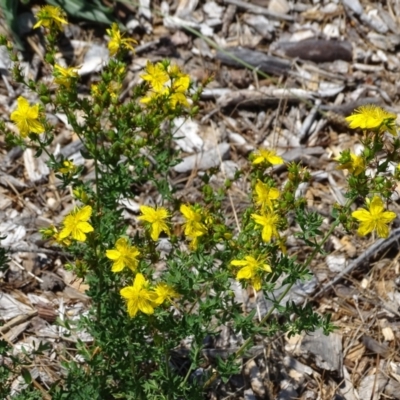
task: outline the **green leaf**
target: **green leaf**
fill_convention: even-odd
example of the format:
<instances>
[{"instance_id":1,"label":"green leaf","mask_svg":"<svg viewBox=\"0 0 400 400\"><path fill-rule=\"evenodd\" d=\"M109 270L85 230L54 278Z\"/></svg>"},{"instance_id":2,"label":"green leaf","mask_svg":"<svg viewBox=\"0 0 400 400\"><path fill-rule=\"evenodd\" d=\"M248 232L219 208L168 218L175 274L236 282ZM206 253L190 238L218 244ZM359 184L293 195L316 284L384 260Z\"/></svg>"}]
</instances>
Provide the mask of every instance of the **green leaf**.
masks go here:
<instances>
[{"instance_id":1,"label":"green leaf","mask_svg":"<svg viewBox=\"0 0 400 400\"><path fill-rule=\"evenodd\" d=\"M23 378L26 384L30 384L32 382L32 378L30 373L27 369L23 368L21 371Z\"/></svg>"},{"instance_id":2,"label":"green leaf","mask_svg":"<svg viewBox=\"0 0 400 400\"><path fill-rule=\"evenodd\" d=\"M24 52L24 46L22 42L19 37L19 32L17 22L17 13L18 1L12 0L0 0L0 8L3 12L4 17L6 21L7 27L9 31L12 35L17 49Z\"/></svg>"},{"instance_id":3,"label":"green leaf","mask_svg":"<svg viewBox=\"0 0 400 400\"><path fill-rule=\"evenodd\" d=\"M47 0L47 4L48 3L52 5L61 7L69 16L73 16L75 18L81 18L89 21L111 25L113 22L112 8L106 7L101 4L99 0L93 0L90 2L86 0Z\"/></svg>"}]
</instances>

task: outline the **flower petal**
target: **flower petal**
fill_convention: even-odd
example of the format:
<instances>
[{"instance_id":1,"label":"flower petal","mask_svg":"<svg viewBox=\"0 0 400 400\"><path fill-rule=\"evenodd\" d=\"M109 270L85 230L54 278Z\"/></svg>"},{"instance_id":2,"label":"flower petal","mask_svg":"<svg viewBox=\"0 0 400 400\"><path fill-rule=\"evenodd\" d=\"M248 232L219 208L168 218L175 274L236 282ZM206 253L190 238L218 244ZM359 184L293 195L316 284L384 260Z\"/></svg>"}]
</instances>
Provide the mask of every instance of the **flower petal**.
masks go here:
<instances>
[{"instance_id":1,"label":"flower petal","mask_svg":"<svg viewBox=\"0 0 400 400\"><path fill-rule=\"evenodd\" d=\"M376 227L377 233L380 238L387 238L389 235L389 228L386 224L381 222L377 222Z\"/></svg>"},{"instance_id":2,"label":"flower petal","mask_svg":"<svg viewBox=\"0 0 400 400\"><path fill-rule=\"evenodd\" d=\"M360 221L370 221L371 219L371 213L364 209L358 209L352 213L352 216Z\"/></svg>"},{"instance_id":3,"label":"flower petal","mask_svg":"<svg viewBox=\"0 0 400 400\"><path fill-rule=\"evenodd\" d=\"M357 231L360 236L364 236L371 232L375 229L376 225L373 221L367 221L361 223Z\"/></svg>"}]
</instances>

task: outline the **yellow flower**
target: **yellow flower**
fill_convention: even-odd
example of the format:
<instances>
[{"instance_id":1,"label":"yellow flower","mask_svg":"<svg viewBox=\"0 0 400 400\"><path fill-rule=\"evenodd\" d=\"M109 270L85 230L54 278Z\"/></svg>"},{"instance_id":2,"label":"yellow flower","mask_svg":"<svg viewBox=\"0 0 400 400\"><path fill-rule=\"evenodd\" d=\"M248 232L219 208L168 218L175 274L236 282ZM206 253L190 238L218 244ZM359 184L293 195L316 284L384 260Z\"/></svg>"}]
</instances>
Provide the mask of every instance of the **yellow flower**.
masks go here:
<instances>
[{"instance_id":1,"label":"yellow flower","mask_svg":"<svg viewBox=\"0 0 400 400\"><path fill-rule=\"evenodd\" d=\"M143 97L139 102L146 104L163 96L173 110L178 104L180 104L185 107L189 107L189 103L185 93L186 93L190 85L190 76L182 73L178 66L169 64L167 73L164 66L161 62L155 65L149 62L148 61L146 68L147 74L141 75L141 79L148 81L152 87L152 91L149 92L146 97ZM168 85L164 85L167 83L168 81Z\"/></svg>"},{"instance_id":2,"label":"yellow flower","mask_svg":"<svg viewBox=\"0 0 400 400\"><path fill-rule=\"evenodd\" d=\"M162 283L158 283L154 289L155 292L157 296L155 303L158 305L162 304L166 300L170 302L172 301L172 298L176 298L180 295L170 286L165 283L161 282Z\"/></svg>"},{"instance_id":3,"label":"yellow flower","mask_svg":"<svg viewBox=\"0 0 400 400\"><path fill-rule=\"evenodd\" d=\"M367 199L367 209L363 209L361 208L353 212L352 215L354 218L360 221L360 225L358 231L357 231L360 236L364 236L373 231L376 230L379 237L383 238L387 238L389 235L389 227L387 226L392 220L396 218L396 213L389 211L384 211L384 204L381 198L375 195L369 202Z\"/></svg>"},{"instance_id":4,"label":"yellow flower","mask_svg":"<svg viewBox=\"0 0 400 400\"><path fill-rule=\"evenodd\" d=\"M60 240L64 239L70 236L74 239L82 242L86 241L86 233L92 232L94 230L92 226L87 222L90 218L92 213L92 207L87 205L82 208L77 208L73 211L67 216L65 218L63 222L64 227L61 231L59 235Z\"/></svg>"},{"instance_id":5,"label":"yellow flower","mask_svg":"<svg viewBox=\"0 0 400 400\"><path fill-rule=\"evenodd\" d=\"M43 237L43 238L48 239L52 239L51 243L56 243L61 245L67 247L71 245L71 241L70 240L66 238L64 239L60 239L58 229L53 225L50 226L39 230Z\"/></svg>"},{"instance_id":6,"label":"yellow flower","mask_svg":"<svg viewBox=\"0 0 400 400\"><path fill-rule=\"evenodd\" d=\"M199 238L205 234L203 233L205 233L203 229L199 230L193 230L190 235L187 236L187 239L191 240L189 245L190 249L195 250L197 249L199 242Z\"/></svg>"},{"instance_id":7,"label":"yellow flower","mask_svg":"<svg viewBox=\"0 0 400 400\"><path fill-rule=\"evenodd\" d=\"M169 97L169 102L172 109L175 109L177 105L177 104L181 104L184 107L189 107L189 103L186 96L183 93L177 92L173 93L171 93Z\"/></svg>"},{"instance_id":8,"label":"yellow flower","mask_svg":"<svg viewBox=\"0 0 400 400\"><path fill-rule=\"evenodd\" d=\"M124 38L119 29L117 23L113 23L110 29L105 30L110 37L110 41L108 43L108 47L111 57L118 53L119 49L121 48L129 50L134 51L132 44L137 44L136 40L129 38Z\"/></svg>"},{"instance_id":9,"label":"yellow flower","mask_svg":"<svg viewBox=\"0 0 400 400\"><path fill-rule=\"evenodd\" d=\"M139 262L137 258L140 254L139 250L135 247L130 245L129 241L124 238L119 238L115 245L115 249L111 249L106 251L106 257L113 261L112 272L120 272L126 267L130 268L133 272L136 270Z\"/></svg>"},{"instance_id":10,"label":"yellow flower","mask_svg":"<svg viewBox=\"0 0 400 400\"><path fill-rule=\"evenodd\" d=\"M190 83L190 79L189 75L181 74L172 84L170 91L169 99L171 108L175 108L178 103L185 107L189 107L189 103L184 93L188 90Z\"/></svg>"},{"instance_id":11,"label":"yellow flower","mask_svg":"<svg viewBox=\"0 0 400 400\"><path fill-rule=\"evenodd\" d=\"M99 87L99 85L97 84L92 84L90 88L91 93L93 97L99 97L101 94Z\"/></svg>"},{"instance_id":12,"label":"yellow flower","mask_svg":"<svg viewBox=\"0 0 400 400\"><path fill-rule=\"evenodd\" d=\"M379 128L379 132L380 132L386 129L394 136L396 136L396 123L397 115L393 113L387 111L378 106L372 104L368 104L360 107L351 115L345 118L349 123L350 128L354 129L357 128L374 130Z\"/></svg>"},{"instance_id":13,"label":"yellow flower","mask_svg":"<svg viewBox=\"0 0 400 400\"><path fill-rule=\"evenodd\" d=\"M258 181L255 187L255 203L261 207L262 208L268 207L272 209L273 207L272 200L274 200L278 199L280 194L278 189L269 186L260 181Z\"/></svg>"},{"instance_id":14,"label":"yellow flower","mask_svg":"<svg viewBox=\"0 0 400 400\"><path fill-rule=\"evenodd\" d=\"M61 168L58 169L58 173L59 172L63 174L68 174L72 175L76 173L77 169L76 165L71 161L69 160L64 160Z\"/></svg>"},{"instance_id":15,"label":"yellow flower","mask_svg":"<svg viewBox=\"0 0 400 400\"><path fill-rule=\"evenodd\" d=\"M55 26L58 30L62 31L62 24L68 24L65 14L60 7L53 6L47 5L41 8L36 15L38 21L33 28L35 29L41 26L48 28Z\"/></svg>"},{"instance_id":16,"label":"yellow flower","mask_svg":"<svg viewBox=\"0 0 400 400\"><path fill-rule=\"evenodd\" d=\"M179 92L183 93L188 90L190 83L190 79L189 75L185 74L180 74L182 75L175 79L172 85L172 90L175 92Z\"/></svg>"},{"instance_id":17,"label":"yellow flower","mask_svg":"<svg viewBox=\"0 0 400 400\"><path fill-rule=\"evenodd\" d=\"M346 169L351 173L357 176L363 172L365 171L366 165L364 159L360 156L355 155L354 153L349 153L350 159L349 161L345 162L337 167L337 169ZM342 155L338 160L339 162L342 158Z\"/></svg>"},{"instance_id":18,"label":"yellow flower","mask_svg":"<svg viewBox=\"0 0 400 400\"><path fill-rule=\"evenodd\" d=\"M262 149L260 148L253 153L253 158L254 156L252 163L255 164L259 164L264 162L267 163L274 165L278 165L283 163L284 162L282 158L281 157L276 155L276 151L274 150Z\"/></svg>"},{"instance_id":19,"label":"yellow flower","mask_svg":"<svg viewBox=\"0 0 400 400\"><path fill-rule=\"evenodd\" d=\"M53 76L55 77L54 82L57 84L69 89L71 85L72 80L78 78L79 76L77 72L77 69L73 67L69 67L65 68L57 64L55 64L53 72Z\"/></svg>"},{"instance_id":20,"label":"yellow flower","mask_svg":"<svg viewBox=\"0 0 400 400\"><path fill-rule=\"evenodd\" d=\"M10 119L15 123L19 130L22 137L26 137L30 132L36 133L38 134L44 132L44 127L42 123L38 121L39 115L39 105L37 104L31 107L29 104L28 100L23 97L19 97L17 100L17 109L11 113Z\"/></svg>"},{"instance_id":21,"label":"yellow flower","mask_svg":"<svg viewBox=\"0 0 400 400\"><path fill-rule=\"evenodd\" d=\"M202 217L199 211L196 210L192 207L182 204L180 210L184 217L186 221L184 225L184 232L187 237L191 242L190 246L194 251L198 245L198 241L199 237L203 236L207 231L206 227L201 221Z\"/></svg>"},{"instance_id":22,"label":"yellow flower","mask_svg":"<svg viewBox=\"0 0 400 400\"><path fill-rule=\"evenodd\" d=\"M255 214L251 215L252 219L258 224L262 226L262 238L264 242L269 242L274 237L280 237L277 230L277 226L279 222L279 216L272 212L268 211L261 215Z\"/></svg>"},{"instance_id":23,"label":"yellow flower","mask_svg":"<svg viewBox=\"0 0 400 400\"><path fill-rule=\"evenodd\" d=\"M165 220L169 217L168 211L163 207L157 208L153 208L148 206L140 206L140 210L143 215L138 217L139 220L145 221L151 224L151 237L153 241L157 241L161 232L164 231L168 235L170 235L170 231L168 226Z\"/></svg>"},{"instance_id":24,"label":"yellow flower","mask_svg":"<svg viewBox=\"0 0 400 400\"><path fill-rule=\"evenodd\" d=\"M70 239L68 237L64 238L61 238L60 235L61 232L58 232L57 229L53 236L54 241L58 244L65 247L69 247L72 243Z\"/></svg>"},{"instance_id":25,"label":"yellow flower","mask_svg":"<svg viewBox=\"0 0 400 400\"><path fill-rule=\"evenodd\" d=\"M148 81L152 87L154 91L158 93L162 91L164 84L170 79L162 64L158 63L155 65L148 61L146 66L146 70L147 74L144 74L140 76L143 80Z\"/></svg>"},{"instance_id":26,"label":"yellow flower","mask_svg":"<svg viewBox=\"0 0 400 400\"><path fill-rule=\"evenodd\" d=\"M201 216L200 212L187 205L181 204L180 211L183 215L186 221L184 225L184 232L186 236L191 236L194 231L198 231L205 235L206 231L206 227L201 222Z\"/></svg>"},{"instance_id":27,"label":"yellow flower","mask_svg":"<svg viewBox=\"0 0 400 400\"><path fill-rule=\"evenodd\" d=\"M243 260L232 260L230 265L242 267L237 273L236 278L238 280L248 280L255 290L260 290L262 285L262 277L265 272L270 273L272 272L271 266L265 262L265 259L255 258L251 256L245 256Z\"/></svg>"},{"instance_id":28,"label":"yellow flower","mask_svg":"<svg viewBox=\"0 0 400 400\"><path fill-rule=\"evenodd\" d=\"M144 277L141 273L138 273L134 279L133 286L129 286L122 289L120 291L121 296L126 300L128 313L130 317L135 317L139 310L140 311L148 315L154 314L154 309L157 305L156 301L158 297L156 293L149 288L149 283Z\"/></svg>"}]
</instances>

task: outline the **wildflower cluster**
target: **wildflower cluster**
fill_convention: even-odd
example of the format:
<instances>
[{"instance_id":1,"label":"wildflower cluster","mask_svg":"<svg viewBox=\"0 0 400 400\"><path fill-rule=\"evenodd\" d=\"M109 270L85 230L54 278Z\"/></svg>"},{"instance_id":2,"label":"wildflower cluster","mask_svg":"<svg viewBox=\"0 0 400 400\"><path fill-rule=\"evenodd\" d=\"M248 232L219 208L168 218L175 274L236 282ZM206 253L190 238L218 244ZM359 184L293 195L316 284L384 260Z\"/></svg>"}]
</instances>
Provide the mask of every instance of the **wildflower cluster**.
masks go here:
<instances>
[{"instance_id":1,"label":"wildflower cluster","mask_svg":"<svg viewBox=\"0 0 400 400\"><path fill-rule=\"evenodd\" d=\"M253 213L251 217L257 225L257 228L262 229L262 238L264 242L269 242L274 238L279 238L278 228L280 221L280 217L275 211L273 202L279 198L279 190L272 186L268 183L264 183L260 180L258 180L255 186L254 193L254 201L259 211L258 213ZM260 149L253 154L252 161L253 165L261 166L263 169L273 165L278 165L283 163L283 159L276 155L275 151L266 149Z\"/></svg>"},{"instance_id":2,"label":"wildflower cluster","mask_svg":"<svg viewBox=\"0 0 400 400\"><path fill-rule=\"evenodd\" d=\"M141 75L141 78L149 84L149 90L146 96L141 99L141 103L152 105L163 104L161 103L168 104L170 108L175 109L179 105L183 107L189 107L190 103L189 103L187 94L190 87L190 80L189 75L183 73L178 66L160 62L155 64L148 62L146 66L146 74Z\"/></svg>"},{"instance_id":3,"label":"wildflower cluster","mask_svg":"<svg viewBox=\"0 0 400 400\"><path fill-rule=\"evenodd\" d=\"M376 230L378 237L385 238L389 236L389 224L395 219L396 213L385 210L384 200L389 200L396 185L397 176L391 172L400 160L399 152L400 144L397 135L396 114L389 112L376 105L366 105L360 107L351 115L346 118L351 128L359 128L363 130L363 137L361 141L363 148L359 155L346 150L337 158L339 164L338 169L348 170L348 182L350 190L347 196L353 201L360 197L365 200L365 207L358 209L352 213L352 217L359 222L358 234L363 236ZM392 136L387 136L384 132L388 132ZM390 137L395 135L395 139Z\"/></svg>"},{"instance_id":4,"label":"wildflower cluster","mask_svg":"<svg viewBox=\"0 0 400 400\"><path fill-rule=\"evenodd\" d=\"M116 273L122 271L126 267L130 269L135 275L133 285L122 288L120 291L121 296L126 300L128 313L130 317L135 317L139 310L148 315L154 314L154 308L179 296L174 289L164 282L160 282L156 285L152 286L150 281L146 280L143 274L138 271L140 262L139 258L141 254L140 250L136 247L131 245L127 238L121 237L115 242L115 248L106 251L106 257L113 262L112 271ZM138 219L144 221L147 225L152 240L157 241L161 233L164 232L169 235L170 231L166 221L169 214L165 208L161 207L156 209L148 206L141 206L142 215Z\"/></svg>"},{"instance_id":5,"label":"wildflower cluster","mask_svg":"<svg viewBox=\"0 0 400 400\"><path fill-rule=\"evenodd\" d=\"M164 283L160 283L156 286L152 288L149 281L147 281L141 273L137 273L133 282L133 285L121 289L121 296L126 300L128 312L130 317L135 317L139 310L145 314L150 315L154 313L154 308L167 301L171 302L173 298L180 296L170 287Z\"/></svg>"}]
</instances>

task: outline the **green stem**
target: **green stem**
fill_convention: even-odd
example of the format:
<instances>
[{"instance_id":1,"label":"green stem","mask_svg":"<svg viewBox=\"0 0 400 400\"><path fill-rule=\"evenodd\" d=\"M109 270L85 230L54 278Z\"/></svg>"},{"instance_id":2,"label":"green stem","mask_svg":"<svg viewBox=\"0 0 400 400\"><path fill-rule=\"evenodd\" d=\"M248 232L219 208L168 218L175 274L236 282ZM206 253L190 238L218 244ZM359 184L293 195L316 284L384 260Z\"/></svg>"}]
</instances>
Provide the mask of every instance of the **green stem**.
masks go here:
<instances>
[{"instance_id":1,"label":"green stem","mask_svg":"<svg viewBox=\"0 0 400 400\"><path fill-rule=\"evenodd\" d=\"M167 349L165 337L163 334L162 339L163 343L163 347L165 351L164 358L165 356L165 368L166 372L167 382L169 382L171 378L171 373L169 365L169 360L170 354L169 349ZM168 395L168 399L171 399L171 390L168 390L167 397ZM172 384L173 384L172 380L171 383Z\"/></svg>"},{"instance_id":2,"label":"green stem","mask_svg":"<svg viewBox=\"0 0 400 400\"><path fill-rule=\"evenodd\" d=\"M97 141L97 129L94 133L94 155L93 153L94 161L95 176L96 190L96 208L97 216L100 211L100 206L99 185L99 164L98 160Z\"/></svg>"},{"instance_id":3,"label":"green stem","mask_svg":"<svg viewBox=\"0 0 400 400\"><path fill-rule=\"evenodd\" d=\"M193 362L192 362L183 381L181 382L180 387L184 387L185 386L188 379L193 369ZM193 359L197 359L198 352L198 348L196 347Z\"/></svg>"},{"instance_id":4,"label":"green stem","mask_svg":"<svg viewBox=\"0 0 400 400\"><path fill-rule=\"evenodd\" d=\"M46 153L50 160L54 161L54 156L50 153L48 151L44 146L42 142L39 139L38 141L41 149Z\"/></svg>"},{"instance_id":5,"label":"green stem","mask_svg":"<svg viewBox=\"0 0 400 400\"><path fill-rule=\"evenodd\" d=\"M96 198L96 211L95 215L97 228L100 224L100 219L98 218L100 214L100 205L99 182L99 163L98 159L97 138L97 134L98 134L97 130L94 130L93 137L93 154L95 174ZM97 273L98 281L98 290L99 298L97 302L97 322L100 322L101 318L101 295L103 292L103 275L100 269L100 264L97 255L98 254L97 249L97 245L98 244L94 243L94 248L96 257L95 264L95 269Z\"/></svg>"}]
</instances>

